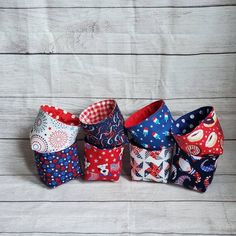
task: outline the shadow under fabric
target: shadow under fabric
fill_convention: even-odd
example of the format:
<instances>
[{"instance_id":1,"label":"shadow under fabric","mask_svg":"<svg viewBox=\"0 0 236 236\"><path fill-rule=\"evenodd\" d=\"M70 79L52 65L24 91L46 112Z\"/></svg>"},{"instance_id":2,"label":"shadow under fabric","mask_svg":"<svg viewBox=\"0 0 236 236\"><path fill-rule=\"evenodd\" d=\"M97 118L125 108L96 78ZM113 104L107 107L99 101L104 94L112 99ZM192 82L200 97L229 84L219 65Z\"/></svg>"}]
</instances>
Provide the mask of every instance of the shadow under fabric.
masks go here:
<instances>
[{"instance_id":1,"label":"shadow under fabric","mask_svg":"<svg viewBox=\"0 0 236 236\"><path fill-rule=\"evenodd\" d=\"M46 105L41 105L39 112L32 129L30 133L30 137L31 147L34 152L36 167L41 180L50 188L54 188L60 185L78 177L82 174L78 154L78 149L76 141L76 138L79 131L79 127L80 123L78 117L57 107Z\"/></svg>"},{"instance_id":2,"label":"shadow under fabric","mask_svg":"<svg viewBox=\"0 0 236 236\"><path fill-rule=\"evenodd\" d=\"M80 115L80 121L86 135L85 140L84 151L85 163L84 180L118 181L121 172L123 152L123 145L127 143L127 138L125 134L124 127L124 120L119 108L115 100L102 100L91 105L84 110Z\"/></svg>"},{"instance_id":3,"label":"shadow under fabric","mask_svg":"<svg viewBox=\"0 0 236 236\"><path fill-rule=\"evenodd\" d=\"M212 181L217 165L218 158L223 152L223 143L224 137L222 129L213 107L207 106L209 107L202 107L183 116L176 120L171 131L177 143L175 155L173 157L173 161L171 169L170 182L191 189L201 192L205 192Z\"/></svg>"},{"instance_id":4,"label":"shadow under fabric","mask_svg":"<svg viewBox=\"0 0 236 236\"><path fill-rule=\"evenodd\" d=\"M163 100L159 100L147 105L134 113L125 121L125 127L131 137L130 144L130 150L131 176L133 180L151 181L167 183L169 177L170 167L173 151L173 147L175 143L173 138L171 137L170 132L171 126L174 122L171 114L168 108L165 104Z\"/></svg>"}]
</instances>

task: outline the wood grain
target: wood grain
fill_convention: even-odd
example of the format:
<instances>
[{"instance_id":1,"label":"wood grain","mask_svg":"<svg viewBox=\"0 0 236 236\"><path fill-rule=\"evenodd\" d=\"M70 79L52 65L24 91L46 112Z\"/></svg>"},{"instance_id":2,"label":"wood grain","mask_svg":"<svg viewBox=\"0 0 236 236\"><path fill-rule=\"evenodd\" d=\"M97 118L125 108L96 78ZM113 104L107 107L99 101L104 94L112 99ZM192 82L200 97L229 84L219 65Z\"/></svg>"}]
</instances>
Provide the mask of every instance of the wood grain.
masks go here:
<instances>
[{"instance_id":1,"label":"wood grain","mask_svg":"<svg viewBox=\"0 0 236 236\"><path fill-rule=\"evenodd\" d=\"M62 0L52 0L48 1L42 0L11 0L13 1L5 0L1 0L1 7L11 7L15 8L24 7L77 7L171 7L175 6L180 7L190 7L194 6L195 7L221 5L230 5L235 4L235 0L197 0L199 1L191 0L180 0L176 1L168 0L134 0L136 1L130 0L118 0L114 1L108 0L72 0L68 1Z\"/></svg>"},{"instance_id":2,"label":"wood grain","mask_svg":"<svg viewBox=\"0 0 236 236\"><path fill-rule=\"evenodd\" d=\"M74 113L78 114L90 104L101 99L81 98L30 98L24 97L14 98L2 97L0 100L1 113L0 118L0 138L29 138L29 132L33 124L39 108L41 104L49 104L57 106ZM214 106L223 128L226 139L236 139L236 98L213 98L211 99L183 99L165 100L174 117L176 118L184 114L200 107L210 105ZM152 102L152 100L140 99L116 99L119 106L125 118L132 114L135 111L143 106ZM83 132L80 132L79 138L83 138ZM23 87L27 90L31 89L27 87ZM73 89L72 85L71 89Z\"/></svg>"},{"instance_id":3,"label":"wood grain","mask_svg":"<svg viewBox=\"0 0 236 236\"><path fill-rule=\"evenodd\" d=\"M35 175L36 173L32 150L30 148L29 140L0 140L0 147L1 151L0 156L0 175L3 176L7 175L9 176L20 175L24 176L25 175ZM224 149L225 151L223 157L219 161L219 162L216 174L219 175L236 175L236 163L235 159L236 147L236 141L225 141ZM123 160L123 175L125 176L130 175L129 154L127 148ZM83 157L83 142L79 140L80 157Z\"/></svg>"},{"instance_id":4,"label":"wood grain","mask_svg":"<svg viewBox=\"0 0 236 236\"><path fill-rule=\"evenodd\" d=\"M128 202L100 202L99 204L95 202L86 203L72 202L68 203L54 202L52 203L12 202L10 203L0 203L1 210L5 213L0 215L0 222L2 222L1 231L6 232L14 230L14 232L77 232L90 234L97 233L111 233L132 232L137 233L148 232L168 233L173 232L181 234L182 233L216 234L220 232L223 234L231 234L236 233L236 212L235 203L211 202L181 202L177 203L167 202L158 203ZM143 219L148 216L148 220ZM202 222L208 222L207 224Z\"/></svg>"},{"instance_id":5,"label":"wood grain","mask_svg":"<svg viewBox=\"0 0 236 236\"><path fill-rule=\"evenodd\" d=\"M107 202L182 202L180 201L193 202L199 201L204 202L231 202L236 200L236 176L216 175L211 185L208 189L206 193L202 194L197 192L185 189L174 185L132 181L129 177L123 175L117 183L107 182L98 182L100 181L90 182L81 180L74 180L53 190L48 189L39 179L38 176L0 176L0 183L1 187L0 196L0 201L25 202L29 201L52 202L72 202L70 201L82 202Z\"/></svg>"},{"instance_id":6,"label":"wood grain","mask_svg":"<svg viewBox=\"0 0 236 236\"><path fill-rule=\"evenodd\" d=\"M236 54L234 55L210 55L188 56L162 56L108 55L50 55L52 56L38 55L31 56L25 55L0 55L0 64L1 78L0 95L2 97L28 96L33 97L79 97L100 98L104 97L125 98L141 98L154 99L159 97L168 99L179 98L203 98L226 97L235 97L236 84L235 81L236 73L235 68Z\"/></svg>"},{"instance_id":7,"label":"wood grain","mask_svg":"<svg viewBox=\"0 0 236 236\"><path fill-rule=\"evenodd\" d=\"M98 53L113 54L111 53L146 54L184 54L213 53L236 52L236 34L235 30L236 20L236 4L235 6L206 8L129 8L68 8L64 9L60 8L36 9L0 9L0 22L1 36L0 53Z\"/></svg>"}]
</instances>

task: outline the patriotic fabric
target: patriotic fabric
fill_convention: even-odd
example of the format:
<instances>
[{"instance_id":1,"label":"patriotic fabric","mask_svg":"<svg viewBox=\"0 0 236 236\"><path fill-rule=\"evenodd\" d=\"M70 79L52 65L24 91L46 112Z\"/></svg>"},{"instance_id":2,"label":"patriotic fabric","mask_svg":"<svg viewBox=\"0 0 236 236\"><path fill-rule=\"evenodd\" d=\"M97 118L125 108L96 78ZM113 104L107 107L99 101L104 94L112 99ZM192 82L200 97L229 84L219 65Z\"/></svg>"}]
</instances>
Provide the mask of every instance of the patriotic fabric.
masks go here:
<instances>
[{"instance_id":1,"label":"patriotic fabric","mask_svg":"<svg viewBox=\"0 0 236 236\"><path fill-rule=\"evenodd\" d=\"M91 105L83 111L80 115L80 119L82 126L85 131L87 141L92 144L100 148L110 148L120 146L128 141L124 131L124 120L122 115L117 104L114 100L105 100L97 102Z\"/></svg>"},{"instance_id":2,"label":"patriotic fabric","mask_svg":"<svg viewBox=\"0 0 236 236\"><path fill-rule=\"evenodd\" d=\"M170 167L173 150L173 148L162 148L162 150L156 151L149 151L143 148L138 147L134 144L130 144L130 152L131 160L130 158L131 168L131 176L133 180L142 181L150 181L167 183L169 177Z\"/></svg>"},{"instance_id":3,"label":"patriotic fabric","mask_svg":"<svg viewBox=\"0 0 236 236\"><path fill-rule=\"evenodd\" d=\"M163 100L159 100L152 103L144 107L137 111L128 118L125 122L125 127L135 143L144 148L151 150L162 150L162 148L168 148L174 146L174 140L170 135L170 131L173 120L172 116L168 108L165 104Z\"/></svg>"},{"instance_id":4,"label":"patriotic fabric","mask_svg":"<svg viewBox=\"0 0 236 236\"><path fill-rule=\"evenodd\" d=\"M35 151L35 161L37 169L39 175L41 180L50 188L54 188L60 185L78 177L79 177L82 173L79 161L77 144L75 142L74 144L67 148L58 152L48 153L40 153Z\"/></svg>"},{"instance_id":5,"label":"patriotic fabric","mask_svg":"<svg viewBox=\"0 0 236 236\"><path fill-rule=\"evenodd\" d=\"M202 107L187 114L181 117L175 121L172 127L171 131L175 139L179 146L182 150L190 155L199 156L203 156L212 154L213 155L221 155L223 152L223 143L224 137L222 129L213 107L208 106L206 107Z\"/></svg>"},{"instance_id":6,"label":"patriotic fabric","mask_svg":"<svg viewBox=\"0 0 236 236\"><path fill-rule=\"evenodd\" d=\"M74 115L59 108L53 106L45 105L41 105L38 115L32 128L30 134L30 138L31 146L32 150L36 151L40 153L46 153L57 152L61 150L65 149L72 145L75 141L79 130L79 124L80 126L79 118Z\"/></svg>"},{"instance_id":7,"label":"patriotic fabric","mask_svg":"<svg viewBox=\"0 0 236 236\"><path fill-rule=\"evenodd\" d=\"M117 148L107 149L100 149L86 142L85 143L84 147L85 159L85 167L84 176L85 180L93 180L114 181L118 181L121 173L122 165L123 150L124 150L123 146L115 147Z\"/></svg>"},{"instance_id":8,"label":"patriotic fabric","mask_svg":"<svg viewBox=\"0 0 236 236\"><path fill-rule=\"evenodd\" d=\"M199 156L189 155L183 151L178 147L177 148L176 153L173 158L173 160L169 182L182 186L186 188L195 190L201 192L206 192L207 188L211 183L213 179L214 174L217 165L218 155L211 155Z\"/></svg>"}]
</instances>

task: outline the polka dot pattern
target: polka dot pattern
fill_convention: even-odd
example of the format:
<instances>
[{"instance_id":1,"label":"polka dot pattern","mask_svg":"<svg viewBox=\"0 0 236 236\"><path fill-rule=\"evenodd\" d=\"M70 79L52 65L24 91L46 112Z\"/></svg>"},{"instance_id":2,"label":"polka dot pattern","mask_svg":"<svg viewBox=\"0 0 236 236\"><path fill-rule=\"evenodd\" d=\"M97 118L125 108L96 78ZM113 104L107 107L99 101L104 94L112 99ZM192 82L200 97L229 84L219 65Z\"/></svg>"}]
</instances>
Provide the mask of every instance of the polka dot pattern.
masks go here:
<instances>
[{"instance_id":1,"label":"polka dot pattern","mask_svg":"<svg viewBox=\"0 0 236 236\"><path fill-rule=\"evenodd\" d=\"M77 144L75 142L73 145L65 149L58 152L48 153L40 153L35 151L35 161L37 169L39 175L41 180L49 187L54 188L58 186L71 180L76 178L82 174L82 172L79 161Z\"/></svg>"},{"instance_id":2,"label":"polka dot pattern","mask_svg":"<svg viewBox=\"0 0 236 236\"><path fill-rule=\"evenodd\" d=\"M214 155L221 155L223 152L223 143L224 137L223 132L218 119L214 110L214 108L209 106L210 107L202 107L187 114L181 117L175 121L171 131L176 141L182 150L190 155L202 156L211 154Z\"/></svg>"}]
</instances>

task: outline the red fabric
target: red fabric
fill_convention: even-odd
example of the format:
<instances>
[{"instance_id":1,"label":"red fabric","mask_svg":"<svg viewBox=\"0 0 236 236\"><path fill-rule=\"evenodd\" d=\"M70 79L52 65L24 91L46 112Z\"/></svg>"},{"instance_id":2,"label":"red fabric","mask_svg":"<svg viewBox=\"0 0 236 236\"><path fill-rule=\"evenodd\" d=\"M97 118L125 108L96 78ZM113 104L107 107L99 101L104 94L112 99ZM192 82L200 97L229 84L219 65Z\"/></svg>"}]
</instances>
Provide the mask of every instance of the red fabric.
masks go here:
<instances>
[{"instance_id":1,"label":"red fabric","mask_svg":"<svg viewBox=\"0 0 236 236\"><path fill-rule=\"evenodd\" d=\"M118 181L121 172L122 166L123 146L121 146L111 149L100 149L95 146L91 145L92 144L85 143L85 147L84 151L85 155L85 164L84 179L87 180L93 180L114 181Z\"/></svg>"},{"instance_id":2,"label":"red fabric","mask_svg":"<svg viewBox=\"0 0 236 236\"><path fill-rule=\"evenodd\" d=\"M46 105L42 105L41 108L41 110L45 112L53 118L65 124L69 125L73 125L78 126L80 123L79 118L75 116L75 115L65 111L65 110L52 106Z\"/></svg>"},{"instance_id":3,"label":"red fabric","mask_svg":"<svg viewBox=\"0 0 236 236\"><path fill-rule=\"evenodd\" d=\"M134 126L138 124L144 120L149 117L161 108L164 103L164 101L163 100L159 100L147 105L134 113L125 121L125 127L128 128Z\"/></svg>"},{"instance_id":4,"label":"red fabric","mask_svg":"<svg viewBox=\"0 0 236 236\"><path fill-rule=\"evenodd\" d=\"M116 105L116 102L113 100L104 100L93 104L88 107L81 113L80 118L81 122L85 124L95 124L101 121L111 114L114 109Z\"/></svg>"},{"instance_id":5,"label":"red fabric","mask_svg":"<svg viewBox=\"0 0 236 236\"><path fill-rule=\"evenodd\" d=\"M185 152L191 155L198 156L211 155L219 155L223 154L223 143L224 137L223 132L218 119L216 116L214 109L196 128L189 133L188 133L184 135L174 135L174 137L181 149Z\"/></svg>"}]
</instances>

